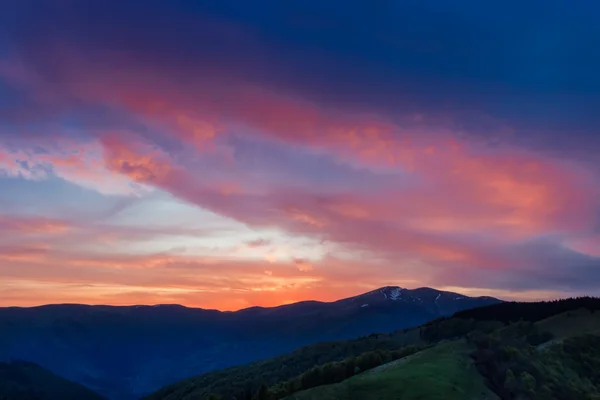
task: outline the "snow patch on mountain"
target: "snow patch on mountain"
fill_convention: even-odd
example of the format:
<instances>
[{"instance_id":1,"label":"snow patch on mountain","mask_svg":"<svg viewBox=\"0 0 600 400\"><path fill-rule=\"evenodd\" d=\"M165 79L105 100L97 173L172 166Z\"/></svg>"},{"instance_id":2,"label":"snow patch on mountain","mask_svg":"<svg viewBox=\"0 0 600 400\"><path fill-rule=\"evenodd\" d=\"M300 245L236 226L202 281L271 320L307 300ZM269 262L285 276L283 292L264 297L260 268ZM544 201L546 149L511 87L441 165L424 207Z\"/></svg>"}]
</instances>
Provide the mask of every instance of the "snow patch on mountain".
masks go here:
<instances>
[{"instance_id":1,"label":"snow patch on mountain","mask_svg":"<svg viewBox=\"0 0 600 400\"><path fill-rule=\"evenodd\" d=\"M398 300L401 296L401 289L399 288L395 288L390 291L390 299L394 301Z\"/></svg>"},{"instance_id":2,"label":"snow patch on mountain","mask_svg":"<svg viewBox=\"0 0 600 400\"><path fill-rule=\"evenodd\" d=\"M396 301L402 298L402 291L406 289L404 289L400 287L385 287L380 289L380 293L384 296L385 299L389 299L393 301Z\"/></svg>"}]
</instances>

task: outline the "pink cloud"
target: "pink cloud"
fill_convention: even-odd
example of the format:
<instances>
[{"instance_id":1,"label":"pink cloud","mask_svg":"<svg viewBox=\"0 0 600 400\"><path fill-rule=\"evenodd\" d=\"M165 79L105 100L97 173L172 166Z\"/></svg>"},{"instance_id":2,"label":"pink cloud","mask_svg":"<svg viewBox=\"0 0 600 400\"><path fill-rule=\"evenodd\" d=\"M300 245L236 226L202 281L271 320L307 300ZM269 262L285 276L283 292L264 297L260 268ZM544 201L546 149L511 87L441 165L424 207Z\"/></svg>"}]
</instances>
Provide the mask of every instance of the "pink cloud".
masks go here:
<instances>
[{"instance_id":1,"label":"pink cloud","mask_svg":"<svg viewBox=\"0 0 600 400\"><path fill-rule=\"evenodd\" d=\"M587 187L589 177L583 175L582 171L546 156L507 147L491 151L455 139L456 134L446 129L412 127L407 130L380 117L326 109L302 100L289 97L235 78L226 81L212 70L206 74L196 73L185 80L185 87L174 81L168 71L157 67L147 67L141 72L132 60L115 56L119 69L107 68L105 59L80 59L72 49L64 46L59 66L68 78L64 85L73 97L120 107L151 124L157 123L166 128L165 135L190 143L203 151L213 146L212 142L237 127L251 127L250 133L342 158L352 162L390 165L409 172L422 181L419 191L391 193L393 197L401 197L405 208L421 217L411 222L417 227L441 231L459 228L474 231L484 228L502 231L504 235L525 236L556 228L584 229L589 220L587 214L599 194ZM327 223L290 206L287 212L299 221L310 225L321 226ZM365 218L369 210L350 204L337 204L338 212ZM242 190L237 182L220 183L223 193L239 194ZM384 216L406 218L401 211L391 209ZM125 174L138 183L148 179L136 179L131 170ZM123 170L126 166L111 165L112 170Z\"/></svg>"},{"instance_id":2,"label":"pink cloud","mask_svg":"<svg viewBox=\"0 0 600 400\"><path fill-rule=\"evenodd\" d=\"M71 183L109 195L134 195L142 193L150 188L134 184L122 174L111 174L105 165L102 152L104 147L95 140L80 142L76 142L60 137L52 137L45 140L32 143L25 141L15 150L10 150L0 144L0 175L3 171L8 177L19 177L34 180L43 180L53 176L63 179Z\"/></svg>"},{"instance_id":3,"label":"pink cloud","mask_svg":"<svg viewBox=\"0 0 600 400\"><path fill-rule=\"evenodd\" d=\"M247 242L246 245L251 248L258 248L268 246L271 242L268 240L266 240L261 238L259 239L258 239L250 241Z\"/></svg>"},{"instance_id":4,"label":"pink cloud","mask_svg":"<svg viewBox=\"0 0 600 400\"><path fill-rule=\"evenodd\" d=\"M141 73L135 62L119 55L98 53L84 59L77 55L75 49L63 44L48 45L55 50L58 70L65 79L60 89L67 97L121 108L139 117L147 125L192 144L200 151L212 148L214 139L235 127L246 127L274 139L336 152L341 157L355 157L366 162L380 164L403 164L409 166L413 159L412 149L407 147L408 139L396 140L400 134L398 127L379 117L324 110L313 104L283 95L237 78L229 76L225 78L213 70L197 71L186 77L184 86L168 78L169 71L147 65ZM21 81L35 87L43 87L38 76L21 64L11 69L20 69ZM106 65L107 59L113 59L115 66ZM185 76L190 71L178 71Z\"/></svg>"},{"instance_id":5,"label":"pink cloud","mask_svg":"<svg viewBox=\"0 0 600 400\"><path fill-rule=\"evenodd\" d=\"M580 253L593 257L600 257L600 236L595 235L587 237L579 238L575 238L567 240L566 245L569 248Z\"/></svg>"},{"instance_id":6,"label":"pink cloud","mask_svg":"<svg viewBox=\"0 0 600 400\"><path fill-rule=\"evenodd\" d=\"M125 174L137 182L154 185L185 200L249 224L259 226L276 226L296 234L307 234L350 246L359 245L370 251L418 256L430 262L459 263L478 268L502 268L515 263L515 259L494 250L499 241L510 241L552 230L570 230L586 228L585 217L565 225L561 222L571 215L571 210L563 208L566 202L578 206L577 211L591 211L593 204L585 197L586 187L580 187L576 174L571 180L568 169L560 170L558 165L550 164L546 170L538 163L528 169L529 159L509 158L476 158L457 161L453 165L465 165L465 171L442 168L438 171L425 167L424 176L435 179L433 188L409 188L402 191L396 189L372 196L358 195L319 195L309 193L271 190L263 193L223 195L217 190L174 163L164 154L155 159L146 153L140 154L126 142L108 141L107 146L107 162L114 171ZM490 234L493 236L474 241L464 238L460 233L472 235ZM514 196L516 190L533 193L530 198ZM447 196L439 196L440 185L447 188ZM449 235L452 224L459 227L453 230L460 235ZM556 169L552 180L545 177L552 169ZM476 164L478 171L470 171L471 164Z\"/></svg>"},{"instance_id":7,"label":"pink cloud","mask_svg":"<svg viewBox=\"0 0 600 400\"><path fill-rule=\"evenodd\" d=\"M158 288L182 290L164 296L196 305L216 304L226 290L241 290L244 304L268 305L316 297L319 289L339 284L321 300L353 294L370 285L389 284L392 278L423 284L444 284L440 277L453 275L474 286L468 275L533 270L534 259L510 251L543 235L567 236L567 248L596 257L596 238L580 239L593 229L593 218L600 203L594 175L582 164L502 143L494 148L460 139L460 131L428 126L422 118L407 128L382 116L324 107L233 76L225 76L214 68L174 71L164 66L141 65L124 56L93 53L85 60L67 46L56 53L56 68L63 79L59 102L76 101L120 110L144 126L143 133L90 130L89 141L45 146L43 155L26 148L15 151L0 147L0 170L10 176L43 177L47 168L63 179L109 194L137 194L140 188L156 188L188 203L238 221L254 229L268 228L329 243L351 253L352 262L331 257L320 260L297 259L285 265L293 274L282 268L282 261L271 252L263 256L272 264L236 262L225 264L206 259L190 259L169 255L104 257L55 253L54 264L66 263L69 272L102 273L78 282L82 284L106 283L90 301L101 301L129 286L133 290L120 298L122 302L153 298L147 293ZM391 175L388 185L373 191L302 187L294 184L296 176L288 176L289 185L265 179L259 183L235 156L235 148L228 153L233 178L224 179L215 172L218 167L196 168L189 166L223 146L233 146L236 135L250 141L274 143L309 156L318 154L351 170L364 168ZM8 71L44 99L53 96L52 85L21 66ZM3 266L26 262L49 266L39 252L6 252ZM62 233L47 222L13 223L5 223L20 231ZM30 273L51 281L55 291L69 274L45 274L33 267ZM126 233L107 230L93 237L122 240ZM368 260L368 256L383 259L392 266L384 268ZM109 276L117 269L128 279L116 281ZM190 267L206 272L195 278ZM234 308L238 305L222 303L218 308ZM265 243L249 242L248 247L261 247ZM138 270L152 273L144 279ZM188 149L193 149L195 158L187 156ZM145 233L131 235L141 240ZM368 254L359 259L355 252ZM177 273L167 277L174 267Z\"/></svg>"}]
</instances>

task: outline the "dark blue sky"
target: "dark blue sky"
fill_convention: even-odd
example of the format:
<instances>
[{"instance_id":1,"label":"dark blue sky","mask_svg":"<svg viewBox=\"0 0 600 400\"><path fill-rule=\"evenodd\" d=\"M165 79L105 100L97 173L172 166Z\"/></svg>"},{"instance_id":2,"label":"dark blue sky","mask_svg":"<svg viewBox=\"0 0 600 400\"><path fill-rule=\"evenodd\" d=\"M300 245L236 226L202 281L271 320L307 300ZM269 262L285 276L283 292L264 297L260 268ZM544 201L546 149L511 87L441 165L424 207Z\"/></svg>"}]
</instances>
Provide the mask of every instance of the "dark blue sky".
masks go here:
<instances>
[{"instance_id":1,"label":"dark blue sky","mask_svg":"<svg viewBox=\"0 0 600 400\"><path fill-rule=\"evenodd\" d=\"M597 22L600 6L597 2L535 1L530 2L426 1L314 1L290 2L268 1L219 1L34 1L4 2L1 32L9 51L38 62L44 74L58 73L45 53L48 40L74 42L82 53L97 48L128 53L142 62L162 65L175 71L192 69L199 64L206 64L243 78L292 91L313 100L383 110L394 116L410 110L443 113L478 109L496 118L514 120L534 129L557 130L566 128L593 133L598 125L597 113L600 88L600 26Z\"/></svg>"}]
</instances>

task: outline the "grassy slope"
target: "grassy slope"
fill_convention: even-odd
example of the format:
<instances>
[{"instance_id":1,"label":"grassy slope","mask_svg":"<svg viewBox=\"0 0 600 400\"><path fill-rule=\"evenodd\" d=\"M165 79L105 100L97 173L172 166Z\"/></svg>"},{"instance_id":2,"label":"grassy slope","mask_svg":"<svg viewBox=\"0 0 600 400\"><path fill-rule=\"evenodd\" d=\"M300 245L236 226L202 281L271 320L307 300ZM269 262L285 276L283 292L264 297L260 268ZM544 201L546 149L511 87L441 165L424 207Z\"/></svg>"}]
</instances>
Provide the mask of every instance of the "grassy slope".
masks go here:
<instances>
[{"instance_id":1,"label":"grassy slope","mask_svg":"<svg viewBox=\"0 0 600 400\"><path fill-rule=\"evenodd\" d=\"M422 399L443 400L498 399L486 386L482 378L475 368L469 356L469 349L465 341L455 341L440 344L435 347L401 360L396 361L363 373L338 384L319 387L291 395L288 400L352 400L356 399L373 400L385 399L412 400Z\"/></svg>"},{"instance_id":2,"label":"grassy slope","mask_svg":"<svg viewBox=\"0 0 600 400\"><path fill-rule=\"evenodd\" d=\"M376 368L337 384L319 387L299 392L287 398L291 400L332 399L376 399L380 400L407 399L498 399L484 384L482 377L475 368L470 357L470 350L464 340L442 343L418 354ZM257 382L264 382L270 385L290 378L305 371L313 365L319 365L329 361L343 359L342 354L350 355L380 347L387 348L423 342L418 332L429 325L438 325L441 336L433 341L446 338L463 336L471 331L483 327L472 324L469 331L460 333L461 329L452 328L454 319L437 321L416 329L383 336L378 339L363 338L352 341L321 344L304 348L292 353L267 360L211 373L172 385L152 395L148 399L174 400L195 399L220 387L231 387L251 377ZM492 320L513 321L534 321L539 330L551 332L556 339L547 344L586 333L600 333L600 299L584 298L542 303L508 303L460 313L463 318L474 318L478 323ZM586 307L597 310L595 313L579 307ZM284 371L293 365L293 371ZM507 326L498 330L513 329Z\"/></svg>"},{"instance_id":3,"label":"grassy slope","mask_svg":"<svg viewBox=\"0 0 600 400\"><path fill-rule=\"evenodd\" d=\"M300 348L293 352L248 364L211 372L171 384L145 397L144 400L190 400L200 398L211 393L218 393L227 398L234 392L248 385L256 389L262 383L272 385L295 377L316 365L320 365L333 361L340 361L351 356L357 356L367 351L379 349L397 349L403 346L422 344L418 327L388 334L381 334L376 337L371 336L350 340L318 343Z\"/></svg>"}]
</instances>

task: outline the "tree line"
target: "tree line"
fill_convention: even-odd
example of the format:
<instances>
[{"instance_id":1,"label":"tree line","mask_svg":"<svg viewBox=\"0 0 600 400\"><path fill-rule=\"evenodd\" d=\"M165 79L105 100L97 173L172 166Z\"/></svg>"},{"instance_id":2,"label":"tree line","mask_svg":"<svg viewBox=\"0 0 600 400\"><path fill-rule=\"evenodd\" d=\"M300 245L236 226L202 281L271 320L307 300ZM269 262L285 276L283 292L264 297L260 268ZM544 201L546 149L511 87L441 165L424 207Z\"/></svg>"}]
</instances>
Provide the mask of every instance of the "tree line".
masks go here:
<instances>
[{"instance_id":1,"label":"tree line","mask_svg":"<svg viewBox=\"0 0 600 400\"><path fill-rule=\"evenodd\" d=\"M339 383L360 373L401 358L406 357L422 350L423 346L407 346L400 349L392 350L378 350L366 352L355 357L349 357L345 360L318 365L291 379L274 385L270 387L264 382L254 390L250 387L239 390L232 398L236 400L280 400L297 392L325 385ZM214 393L208 396L208 400L220 400L224 398L218 394Z\"/></svg>"},{"instance_id":2,"label":"tree line","mask_svg":"<svg viewBox=\"0 0 600 400\"><path fill-rule=\"evenodd\" d=\"M473 357L479 372L485 377L490 388L503 400L600 400L600 335L588 335L570 338L540 350L529 341L538 337L530 335L520 338L503 338L498 335L470 335L470 339L476 346Z\"/></svg>"},{"instance_id":3,"label":"tree line","mask_svg":"<svg viewBox=\"0 0 600 400\"><path fill-rule=\"evenodd\" d=\"M534 322L542 320L561 313L583 308L593 311L600 310L600 298L594 297L578 297L559 300L539 302L505 302L462 311L455 313L454 317L463 319L486 320L493 320L505 323L515 322L521 320Z\"/></svg>"}]
</instances>

